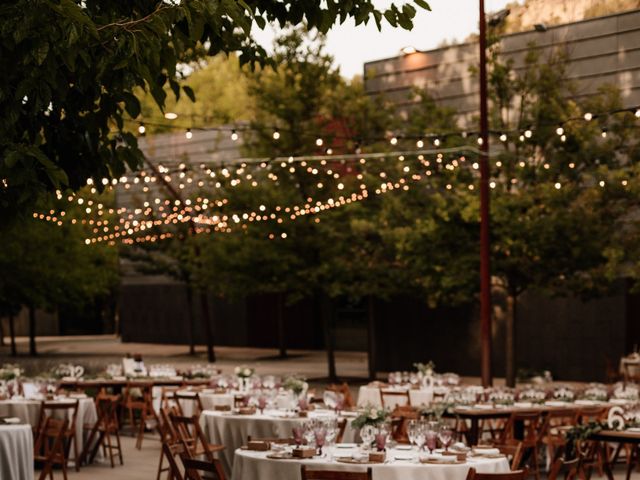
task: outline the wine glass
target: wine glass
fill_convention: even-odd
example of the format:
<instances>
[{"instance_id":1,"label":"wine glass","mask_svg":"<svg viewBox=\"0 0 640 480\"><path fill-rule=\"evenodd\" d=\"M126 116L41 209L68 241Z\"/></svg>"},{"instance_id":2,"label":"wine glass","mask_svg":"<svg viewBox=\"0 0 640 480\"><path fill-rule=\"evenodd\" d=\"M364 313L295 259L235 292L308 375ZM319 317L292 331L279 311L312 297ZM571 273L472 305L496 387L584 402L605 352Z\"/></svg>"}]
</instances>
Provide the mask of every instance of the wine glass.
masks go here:
<instances>
[{"instance_id":1,"label":"wine glass","mask_svg":"<svg viewBox=\"0 0 640 480\"><path fill-rule=\"evenodd\" d=\"M417 424L414 435L415 443L418 448L418 452L422 450L425 444L426 440L426 429L425 424L421 422Z\"/></svg>"},{"instance_id":2,"label":"wine glass","mask_svg":"<svg viewBox=\"0 0 640 480\"><path fill-rule=\"evenodd\" d=\"M420 425L420 421L418 420L410 420L407 427L407 434L410 444L413 445L416 443L416 437L417 429Z\"/></svg>"},{"instance_id":3,"label":"wine glass","mask_svg":"<svg viewBox=\"0 0 640 480\"><path fill-rule=\"evenodd\" d=\"M424 427L426 428L425 433L425 443L428 450L432 453L434 452L437 446L437 433L436 431L429 428L430 427Z\"/></svg>"},{"instance_id":4,"label":"wine glass","mask_svg":"<svg viewBox=\"0 0 640 480\"><path fill-rule=\"evenodd\" d=\"M294 442L296 446L299 446L303 444L305 429L304 425L297 425L293 427L292 426L292 431Z\"/></svg>"},{"instance_id":5,"label":"wine glass","mask_svg":"<svg viewBox=\"0 0 640 480\"><path fill-rule=\"evenodd\" d=\"M448 447L451 443L453 439L453 430L449 426L445 424L440 429L438 432L438 438L445 449L445 451L448 451Z\"/></svg>"},{"instance_id":6,"label":"wine glass","mask_svg":"<svg viewBox=\"0 0 640 480\"><path fill-rule=\"evenodd\" d=\"M315 444L317 449L317 454L321 456L322 454L322 449L325 444L326 437L327 433L327 430L325 426L321 424L315 426L313 431L314 433Z\"/></svg>"},{"instance_id":7,"label":"wine glass","mask_svg":"<svg viewBox=\"0 0 640 480\"><path fill-rule=\"evenodd\" d=\"M364 425L360 431L360 436L363 442L364 448L369 448L374 439L376 431L375 427L372 425Z\"/></svg>"},{"instance_id":8,"label":"wine glass","mask_svg":"<svg viewBox=\"0 0 640 480\"><path fill-rule=\"evenodd\" d=\"M384 451L387 443L390 431L389 431L388 425L384 424L379 426L375 435L375 439L376 447L378 451Z\"/></svg>"},{"instance_id":9,"label":"wine glass","mask_svg":"<svg viewBox=\"0 0 640 480\"><path fill-rule=\"evenodd\" d=\"M304 438L309 446L315 446L315 435L314 426L312 422L307 422L304 426Z\"/></svg>"}]
</instances>

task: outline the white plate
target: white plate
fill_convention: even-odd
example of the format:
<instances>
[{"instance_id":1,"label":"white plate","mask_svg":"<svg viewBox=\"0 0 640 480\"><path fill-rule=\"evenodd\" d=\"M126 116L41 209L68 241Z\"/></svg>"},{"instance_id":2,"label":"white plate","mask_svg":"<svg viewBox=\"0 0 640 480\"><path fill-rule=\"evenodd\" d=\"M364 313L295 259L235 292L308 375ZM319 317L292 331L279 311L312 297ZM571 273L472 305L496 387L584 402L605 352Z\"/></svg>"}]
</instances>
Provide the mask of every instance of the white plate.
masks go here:
<instances>
[{"instance_id":1,"label":"white plate","mask_svg":"<svg viewBox=\"0 0 640 480\"><path fill-rule=\"evenodd\" d=\"M412 446L410 445L398 445L394 448L397 450L405 451L409 451L412 450Z\"/></svg>"},{"instance_id":2,"label":"white plate","mask_svg":"<svg viewBox=\"0 0 640 480\"><path fill-rule=\"evenodd\" d=\"M336 448L347 449L352 448L356 448L357 446L357 444L353 443L339 443L335 445Z\"/></svg>"},{"instance_id":3,"label":"white plate","mask_svg":"<svg viewBox=\"0 0 640 480\"><path fill-rule=\"evenodd\" d=\"M4 423L9 424L19 424L21 423L21 419L17 417L9 417L3 419Z\"/></svg>"},{"instance_id":4,"label":"white plate","mask_svg":"<svg viewBox=\"0 0 640 480\"><path fill-rule=\"evenodd\" d=\"M405 455L395 455L394 458L394 460L401 461L411 461L415 458L413 456Z\"/></svg>"},{"instance_id":5,"label":"white plate","mask_svg":"<svg viewBox=\"0 0 640 480\"><path fill-rule=\"evenodd\" d=\"M627 432L637 433L640 432L640 427L631 427L626 429Z\"/></svg>"}]
</instances>

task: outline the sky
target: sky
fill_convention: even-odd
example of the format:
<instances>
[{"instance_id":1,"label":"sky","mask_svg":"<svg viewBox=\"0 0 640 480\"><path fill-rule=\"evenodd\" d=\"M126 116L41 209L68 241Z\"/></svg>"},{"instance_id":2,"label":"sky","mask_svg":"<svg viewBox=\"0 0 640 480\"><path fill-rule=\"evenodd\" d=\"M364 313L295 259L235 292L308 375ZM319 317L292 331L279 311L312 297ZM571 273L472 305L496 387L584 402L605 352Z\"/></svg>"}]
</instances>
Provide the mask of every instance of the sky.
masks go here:
<instances>
[{"instance_id":1,"label":"sky","mask_svg":"<svg viewBox=\"0 0 640 480\"><path fill-rule=\"evenodd\" d=\"M333 56L343 75L349 78L362 73L364 62L398 55L403 47L412 46L419 50L426 50L435 48L444 41L462 41L470 34L478 31L478 0L427 0L433 10L430 12L419 9L414 21L414 30L409 31L384 25L381 33L377 29L374 22L356 27L350 20L341 25L334 26L327 36L327 52ZM276 33L273 28L268 27L263 31L254 31L254 38L268 50ZM501 10L511 0L485 0L485 9L487 13ZM380 10L386 7L392 2L381 0L372 0ZM400 4L404 0L396 0L396 4Z\"/></svg>"}]
</instances>

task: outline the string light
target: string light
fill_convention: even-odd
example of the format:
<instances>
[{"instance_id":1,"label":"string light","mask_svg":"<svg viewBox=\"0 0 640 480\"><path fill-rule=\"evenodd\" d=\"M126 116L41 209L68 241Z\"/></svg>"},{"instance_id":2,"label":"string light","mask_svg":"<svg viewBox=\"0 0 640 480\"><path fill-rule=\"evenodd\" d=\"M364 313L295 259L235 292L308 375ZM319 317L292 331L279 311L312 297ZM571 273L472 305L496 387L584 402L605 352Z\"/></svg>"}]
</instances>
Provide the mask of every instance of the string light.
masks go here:
<instances>
[{"instance_id":1,"label":"string light","mask_svg":"<svg viewBox=\"0 0 640 480\"><path fill-rule=\"evenodd\" d=\"M499 137L500 141L505 142L507 141L507 135L504 133L500 133Z\"/></svg>"},{"instance_id":2,"label":"string light","mask_svg":"<svg viewBox=\"0 0 640 480\"><path fill-rule=\"evenodd\" d=\"M280 137L280 133L277 129L275 130L274 131L272 136L274 140L278 140Z\"/></svg>"},{"instance_id":3,"label":"string light","mask_svg":"<svg viewBox=\"0 0 640 480\"><path fill-rule=\"evenodd\" d=\"M601 132L601 136L602 138L606 138L608 133L607 129L606 128L602 128Z\"/></svg>"},{"instance_id":4,"label":"string light","mask_svg":"<svg viewBox=\"0 0 640 480\"><path fill-rule=\"evenodd\" d=\"M231 140L233 141L237 141L239 137L238 134L234 128L231 133Z\"/></svg>"},{"instance_id":5,"label":"string light","mask_svg":"<svg viewBox=\"0 0 640 480\"><path fill-rule=\"evenodd\" d=\"M593 118L593 114L589 112L586 112L583 117L585 121L591 121Z\"/></svg>"},{"instance_id":6,"label":"string light","mask_svg":"<svg viewBox=\"0 0 640 480\"><path fill-rule=\"evenodd\" d=\"M139 126L138 127L138 131L140 135L144 135L146 131L146 128L143 122L140 122Z\"/></svg>"},{"instance_id":7,"label":"string light","mask_svg":"<svg viewBox=\"0 0 640 480\"><path fill-rule=\"evenodd\" d=\"M556 129L556 131L557 135L562 136L564 133L564 129L562 125L559 125Z\"/></svg>"},{"instance_id":8,"label":"string light","mask_svg":"<svg viewBox=\"0 0 640 480\"><path fill-rule=\"evenodd\" d=\"M416 143L416 147L420 149L422 149L424 146L424 141L421 139L419 139Z\"/></svg>"},{"instance_id":9,"label":"string light","mask_svg":"<svg viewBox=\"0 0 640 480\"><path fill-rule=\"evenodd\" d=\"M190 128L188 128L185 133L186 140L187 139L191 139L193 135L193 134Z\"/></svg>"},{"instance_id":10,"label":"string light","mask_svg":"<svg viewBox=\"0 0 640 480\"><path fill-rule=\"evenodd\" d=\"M395 136L393 136L390 140L390 144L392 145L396 145L398 142L398 138Z\"/></svg>"},{"instance_id":11,"label":"string light","mask_svg":"<svg viewBox=\"0 0 640 480\"><path fill-rule=\"evenodd\" d=\"M532 131L532 127L528 127L524 132L524 137L528 139L532 137L533 133Z\"/></svg>"},{"instance_id":12,"label":"string light","mask_svg":"<svg viewBox=\"0 0 640 480\"><path fill-rule=\"evenodd\" d=\"M433 142L433 144L436 148L437 147L440 145L440 140L439 138L435 138Z\"/></svg>"},{"instance_id":13,"label":"string light","mask_svg":"<svg viewBox=\"0 0 640 480\"><path fill-rule=\"evenodd\" d=\"M317 138L315 141L316 146L318 146L319 147L323 145L323 139L321 138Z\"/></svg>"}]
</instances>

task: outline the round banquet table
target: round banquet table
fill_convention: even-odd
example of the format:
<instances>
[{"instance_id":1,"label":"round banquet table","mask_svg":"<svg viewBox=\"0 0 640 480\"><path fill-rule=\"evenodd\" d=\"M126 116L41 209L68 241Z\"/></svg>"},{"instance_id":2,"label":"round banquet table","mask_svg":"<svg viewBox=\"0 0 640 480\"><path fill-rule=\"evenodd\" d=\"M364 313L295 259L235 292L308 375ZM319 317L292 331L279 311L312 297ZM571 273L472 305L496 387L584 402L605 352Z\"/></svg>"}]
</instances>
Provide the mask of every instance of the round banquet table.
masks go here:
<instances>
[{"instance_id":1,"label":"round banquet table","mask_svg":"<svg viewBox=\"0 0 640 480\"><path fill-rule=\"evenodd\" d=\"M463 464L448 465L424 464L419 463L417 459L417 453L414 449L409 455L414 458L410 460L395 460L396 455L407 456L407 451L387 450L388 463L359 465L338 462L332 458L343 456L350 456L354 450L339 448L329 448L323 458L303 459L292 459L280 460L267 458L268 452L260 452L244 450L237 450L234 461L232 480L254 480L271 478L282 480L299 480L301 464L313 469L330 470L366 471L368 467L372 468L373 480L465 480L470 468L474 468L480 473L505 473L511 471L506 457L496 458L479 458L469 459Z\"/></svg>"},{"instance_id":2,"label":"round banquet table","mask_svg":"<svg viewBox=\"0 0 640 480\"><path fill-rule=\"evenodd\" d=\"M33 437L31 426L26 424L10 425L0 424L0 479L10 479L33 480L34 476L33 441Z\"/></svg>"},{"instance_id":3,"label":"round banquet table","mask_svg":"<svg viewBox=\"0 0 640 480\"><path fill-rule=\"evenodd\" d=\"M219 453L219 458L226 473L229 478L234 459L234 452L240 447L246 444L248 436L256 438L287 438L292 436L292 427L301 424L310 419L319 418L335 418L335 414L331 411L310 411L308 417L291 416L291 414L276 410L265 410L263 414L246 415L234 414L227 412L204 410L200 418L200 424L206 437L210 443L224 445L226 449ZM343 437L344 442L354 442L356 433L348 420Z\"/></svg>"},{"instance_id":4,"label":"round banquet table","mask_svg":"<svg viewBox=\"0 0 640 480\"><path fill-rule=\"evenodd\" d=\"M0 400L0 416L11 417L18 417L23 422L29 424L33 429L37 428L42 400L18 399ZM92 398L87 397L85 398L79 398L78 409L75 428L76 432L76 439L79 453L84 445L84 432L83 428L85 424L93 426L97 420L97 413L95 404ZM72 397L53 400L62 403L71 403L77 399ZM66 419L70 421L71 417Z\"/></svg>"}]
</instances>

